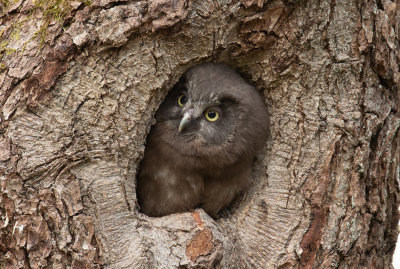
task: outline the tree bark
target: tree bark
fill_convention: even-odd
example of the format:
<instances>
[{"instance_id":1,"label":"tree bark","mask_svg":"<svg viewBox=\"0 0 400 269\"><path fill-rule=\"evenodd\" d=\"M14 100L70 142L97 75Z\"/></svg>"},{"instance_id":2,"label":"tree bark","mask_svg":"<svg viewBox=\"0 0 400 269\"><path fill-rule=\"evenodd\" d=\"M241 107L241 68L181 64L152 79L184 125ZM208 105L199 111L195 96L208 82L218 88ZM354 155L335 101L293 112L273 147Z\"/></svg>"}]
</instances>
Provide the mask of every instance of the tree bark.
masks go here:
<instances>
[{"instance_id":1,"label":"tree bark","mask_svg":"<svg viewBox=\"0 0 400 269\"><path fill-rule=\"evenodd\" d=\"M400 118L400 5L398 1L376 0L311 1L293 0L272 1L264 0L148 0L140 1L94 0L90 2L1 0L0 145L0 268L390 268L397 235L399 198ZM165 95L188 67L206 61L229 62L263 92L271 114L272 138L255 164L252 185L248 193L235 204L232 217L213 220L200 210L158 218L151 218L139 213L135 191L135 177L155 111Z\"/></svg>"}]
</instances>

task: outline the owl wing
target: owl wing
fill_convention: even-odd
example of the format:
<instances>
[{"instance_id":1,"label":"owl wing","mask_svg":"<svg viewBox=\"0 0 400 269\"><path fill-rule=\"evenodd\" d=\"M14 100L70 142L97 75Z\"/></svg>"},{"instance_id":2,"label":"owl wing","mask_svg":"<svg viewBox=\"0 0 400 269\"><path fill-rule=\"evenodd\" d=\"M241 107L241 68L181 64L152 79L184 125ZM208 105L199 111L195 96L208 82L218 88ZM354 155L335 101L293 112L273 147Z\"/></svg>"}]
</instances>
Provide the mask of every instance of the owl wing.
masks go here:
<instances>
[{"instance_id":1,"label":"owl wing","mask_svg":"<svg viewBox=\"0 0 400 269\"><path fill-rule=\"evenodd\" d=\"M141 206L141 211L147 215L156 217L189 210L199 205L200 197L203 192L203 180L202 176L192 173L188 173L183 169L177 169L171 158L167 160L163 159L157 159L158 156L145 156L138 179L138 188L137 188L139 203ZM146 161L147 157L150 161Z\"/></svg>"}]
</instances>

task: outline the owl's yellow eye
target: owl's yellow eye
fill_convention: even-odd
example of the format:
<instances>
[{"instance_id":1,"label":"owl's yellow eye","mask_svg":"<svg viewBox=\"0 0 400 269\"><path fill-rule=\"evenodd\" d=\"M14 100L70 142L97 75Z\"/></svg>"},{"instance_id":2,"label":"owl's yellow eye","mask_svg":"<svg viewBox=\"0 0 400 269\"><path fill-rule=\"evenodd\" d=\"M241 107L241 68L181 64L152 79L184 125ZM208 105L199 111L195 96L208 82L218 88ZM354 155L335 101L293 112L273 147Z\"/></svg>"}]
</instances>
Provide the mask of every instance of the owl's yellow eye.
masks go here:
<instances>
[{"instance_id":1,"label":"owl's yellow eye","mask_svg":"<svg viewBox=\"0 0 400 269\"><path fill-rule=\"evenodd\" d=\"M216 111L211 109L207 109L205 113L205 116L207 120L212 122L217 120L219 117L219 113Z\"/></svg>"},{"instance_id":2,"label":"owl's yellow eye","mask_svg":"<svg viewBox=\"0 0 400 269\"><path fill-rule=\"evenodd\" d=\"M181 94L178 98L178 104L181 108L182 107L187 103L187 97L183 94Z\"/></svg>"}]
</instances>

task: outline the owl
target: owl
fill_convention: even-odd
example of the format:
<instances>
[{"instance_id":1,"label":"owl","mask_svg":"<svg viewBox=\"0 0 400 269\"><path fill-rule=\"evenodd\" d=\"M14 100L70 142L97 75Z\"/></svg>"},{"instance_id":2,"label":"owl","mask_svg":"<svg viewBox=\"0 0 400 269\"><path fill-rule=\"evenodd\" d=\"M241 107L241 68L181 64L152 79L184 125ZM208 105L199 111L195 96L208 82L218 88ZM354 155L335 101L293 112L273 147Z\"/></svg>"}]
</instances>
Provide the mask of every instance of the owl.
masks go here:
<instances>
[{"instance_id":1,"label":"owl","mask_svg":"<svg viewBox=\"0 0 400 269\"><path fill-rule=\"evenodd\" d=\"M252 169L256 155L263 147L267 139L269 127L267 109L262 98L257 90L247 82L229 65L221 63L204 63L189 69L180 80L168 94L155 115L156 123L152 127L147 139L144 155L139 167L137 182L137 197L142 212L149 216L157 217L201 207L211 216L216 218L221 210L227 208L236 196L246 190L252 178Z\"/></svg>"}]
</instances>

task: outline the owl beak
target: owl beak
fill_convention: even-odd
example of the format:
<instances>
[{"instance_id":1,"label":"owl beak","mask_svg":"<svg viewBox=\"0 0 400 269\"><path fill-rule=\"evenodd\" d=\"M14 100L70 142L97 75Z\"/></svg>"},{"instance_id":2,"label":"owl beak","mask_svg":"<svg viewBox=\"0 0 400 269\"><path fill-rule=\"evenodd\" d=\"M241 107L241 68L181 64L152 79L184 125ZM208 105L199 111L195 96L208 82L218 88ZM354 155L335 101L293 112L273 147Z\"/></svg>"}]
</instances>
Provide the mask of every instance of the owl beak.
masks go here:
<instances>
[{"instance_id":1,"label":"owl beak","mask_svg":"<svg viewBox=\"0 0 400 269\"><path fill-rule=\"evenodd\" d=\"M191 120L191 116L190 113L186 112L185 112L183 117L181 121L180 122L178 130L180 133L184 128L190 121Z\"/></svg>"}]
</instances>

